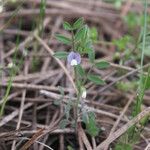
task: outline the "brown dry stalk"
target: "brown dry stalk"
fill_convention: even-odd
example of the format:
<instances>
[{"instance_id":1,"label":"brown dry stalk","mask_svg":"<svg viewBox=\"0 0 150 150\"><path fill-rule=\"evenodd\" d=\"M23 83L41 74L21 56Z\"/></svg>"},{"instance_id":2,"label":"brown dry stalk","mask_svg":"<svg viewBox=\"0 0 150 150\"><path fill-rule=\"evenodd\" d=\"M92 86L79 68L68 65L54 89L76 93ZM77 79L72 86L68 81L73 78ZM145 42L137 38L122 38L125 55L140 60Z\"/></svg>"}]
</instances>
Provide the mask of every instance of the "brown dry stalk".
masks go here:
<instances>
[{"instance_id":1,"label":"brown dry stalk","mask_svg":"<svg viewBox=\"0 0 150 150\"><path fill-rule=\"evenodd\" d=\"M9 141L16 139L18 139L21 135L22 137L21 131L20 133L20 129L18 130L12 131L1 133L0 134L0 142L4 142Z\"/></svg>"},{"instance_id":2,"label":"brown dry stalk","mask_svg":"<svg viewBox=\"0 0 150 150\"><path fill-rule=\"evenodd\" d=\"M150 115L150 107L149 107L144 110L134 118L131 120L126 124L115 132L113 134L100 144L98 145L96 149L93 150L103 150L106 144L107 145L111 143L119 137L124 133L131 127L135 124L139 122L142 118L148 115Z\"/></svg>"},{"instance_id":3,"label":"brown dry stalk","mask_svg":"<svg viewBox=\"0 0 150 150\"><path fill-rule=\"evenodd\" d=\"M27 150L35 141L36 140L42 135L45 129L43 128L41 129L38 130L40 131L36 131L38 132L34 134L31 139L22 146L20 150Z\"/></svg>"},{"instance_id":4,"label":"brown dry stalk","mask_svg":"<svg viewBox=\"0 0 150 150\"><path fill-rule=\"evenodd\" d=\"M78 129L79 133L78 131L80 137L81 137L82 140L87 150L92 150L92 148L90 142L89 142L85 133L81 126L80 122L78 125Z\"/></svg>"}]
</instances>

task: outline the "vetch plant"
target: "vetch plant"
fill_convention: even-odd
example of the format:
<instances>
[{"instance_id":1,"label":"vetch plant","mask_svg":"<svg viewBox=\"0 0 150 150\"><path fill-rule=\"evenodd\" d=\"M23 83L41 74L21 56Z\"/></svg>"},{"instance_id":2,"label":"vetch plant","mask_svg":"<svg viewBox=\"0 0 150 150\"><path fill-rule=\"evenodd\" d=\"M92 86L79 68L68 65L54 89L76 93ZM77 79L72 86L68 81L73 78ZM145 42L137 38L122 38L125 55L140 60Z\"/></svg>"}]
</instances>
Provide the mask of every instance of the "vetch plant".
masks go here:
<instances>
[{"instance_id":1,"label":"vetch plant","mask_svg":"<svg viewBox=\"0 0 150 150\"><path fill-rule=\"evenodd\" d=\"M71 109L73 109L75 113L74 120L71 121L74 123L76 130L78 127L78 122L80 122L81 121L85 123L87 132L92 136L96 136L98 134L99 130L99 129L96 124L96 118L94 113L90 110L88 108L84 102L87 96L87 89L85 88L85 84L89 81L94 83L95 84L100 85L104 85L105 83L101 78L99 75L96 75L92 73L93 68L95 67L99 69L103 69L109 67L109 63L105 61L101 61L97 62L95 60L95 52L92 43L96 40L95 37L97 37L92 35L97 35L96 30L95 28L89 29L89 28L84 22L83 18L80 18L71 25L71 24L67 22L64 22L63 25L64 29L71 33L69 37L61 34L56 34L56 39L64 44L70 46L70 50L69 52L63 51L58 51L53 55L57 58L66 60L69 65L70 65L70 69L73 69L74 73L74 81L77 89L76 96L76 100L72 100L72 98L69 99L67 104L65 105L65 109L66 119L62 120L61 123L61 127L65 127L70 121L71 117L69 116L70 114ZM89 63L91 67L86 73L86 70L82 67L83 59L84 56L88 56L88 63Z\"/></svg>"}]
</instances>

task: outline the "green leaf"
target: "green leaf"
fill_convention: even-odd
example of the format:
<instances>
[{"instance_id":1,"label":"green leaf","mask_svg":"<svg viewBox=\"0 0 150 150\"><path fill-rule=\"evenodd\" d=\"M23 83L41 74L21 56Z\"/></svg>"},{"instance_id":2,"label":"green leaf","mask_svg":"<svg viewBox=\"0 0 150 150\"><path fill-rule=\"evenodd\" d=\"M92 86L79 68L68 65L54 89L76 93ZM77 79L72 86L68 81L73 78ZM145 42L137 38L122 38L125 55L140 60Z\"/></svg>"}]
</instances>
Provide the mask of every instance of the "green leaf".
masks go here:
<instances>
[{"instance_id":1,"label":"green leaf","mask_svg":"<svg viewBox=\"0 0 150 150\"><path fill-rule=\"evenodd\" d=\"M60 34L56 34L55 36L57 40L65 44L70 45L71 44L71 40L67 37L63 36L65 35Z\"/></svg>"},{"instance_id":2,"label":"green leaf","mask_svg":"<svg viewBox=\"0 0 150 150\"><path fill-rule=\"evenodd\" d=\"M73 29L79 29L83 24L84 23L84 19L83 18L79 18L73 25Z\"/></svg>"},{"instance_id":3,"label":"green leaf","mask_svg":"<svg viewBox=\"0 0 150 150\"><path fill-rule=\"evenodd\" d=\"M145 74L142 78L143 89L144 88L146 90L150 89L150 74L146 75L145 77Z\"/></svg>"},{"instance_id":4,"label":"green leaf","mask_svg":"<svg viewBox=\"0 0 150 150\"><path fill-rule=\"evenodd\" d=\"M53 103L54 105L59 106L61 104L61 100L57 100L57 98Z\"/></svg>"},{"instance_id":5,"label":"green leaf","mask_svg":"<svg viewBox=\"0 0 150 150\"><path fill-rule=\"evenodd\" d=\"M80 77L84 77L85 75L85 71L82 67L81 65L77 65L76 68L76 72L77 70L78 75L80 75Z\"/></svg>"},{"instance_id":6,"label":"green leaf","mask_svg":"<svg viewBox=\"0 0 150 150\"><path fill-rule=\"evenodd\" d=\"M131 82L127 82L119 81L119 83L118 81L116 85L118 89L126 92L128 91L135 90L138 85L137 86L137 82L133 81Z\"/></svg>"},{"instance_id":7,"label":"green leaf","mask_svg":"<svg viewBox=\"0 0 150 150\"><path fill-rule=\"evenodd\" d=\"M85 26L84 26L76 32L75 37L75 41L80 41L80 40L85 38L88 31L88 28L86 24Z\"/></svg>"},{"instance_id":8,"label":"green leaf","mask_svg":"<svg viewBox=\"0 0 150 150\"><path fill-rule=\"evenodd\" d=\"M91 63L94 63L95 59L95 51L93 49L89 49L88 53L88 57Z\"/></svg>"},{"instance_id":9,"label":"green leaf","mask_svg":"<svg viewBox=\"0 0 150 150\"><path fill-rule=\"evenodd\" d=\"M67 150L74 150L69 144L67 147Z\"/></svg>"},{"instance_id":10,"label":"green leaf","mask_svg":"<svg viewBox=\"0 0 150 150\"><path fill-rule=\"evenodd\" d=\"M122 0L116 0L114 4L116 8L120 9L118 8L120 8L122 4Z\"/></svg>"},{"instance_id":11,"label":"green leaf","mask_svg":"<svg viewBox=\"0 0 150 150\"><path fill-rule=\"evenodd\" d=\"M102 69L108 68L110 66L109 62L105 61L99 61L101 62L97 62L95 65L97 68Z\"/></svg>"},{"instance_id":12,"label":"green leaf","mask_svg":"<svg viewBox=\"0 0 150 150\"><path fill-rule=\"evenodd\" d=\"M114 150L133 150L132 146L130 144L121 142L117 144L116 145Z\"/></svg>"},{"instance_id":13,"label":"green leaf","mask_svg":"<svg viewBox=\"0 0 150 150\"><path fill-rule=\"evenodd\" d=\"M60 52L56 52L53 56L60 59L66 59L68 55L68 53L63 51L58 51Z\"/></svg>"},{"instance_id":14,"label":"green leaf","mask_svg":"<svg viewBox=\"0 0 150 150\"><path fill-rule=\"evenodd\" d=\"M96 28L94 27L92 27L92 29L91 27L89 31L90 37L92 40L93 41L97 41L98 37L98 33Z\"/></svg>"},{"instance_id":15,"label":"green leaf","mask_svg":"<svg viewBox=\"0 0 150 150\"><path fill-rule=\"evenodd\" d=\"M127 35L126 36L119 38L121 39L113 40L113 44L117 46L120 51L125 50L127 46L128 42L129 43L131 39L131 37Z\"/></svg>"},{"instance_id":16,"label":"green leaf","mask_svg":"<svg viewBox=\"0 0 150 150\"><path fill-rule=\"evenodd\" d=\"M98 135L99 131L99 129L96 125L95 114L92 112L91 112L87 115L89 115L89 120L90 121L86 122L86 129L89 134L94 137Z\"/></svg>"},{"instance_id":17,"label":"green leaf","mask_svg":"<svg viewBox=\"0 0 150 150\"><path fill-rule=\"evenodd\" d=\"M78 91L80 91L82 84L82 80L77 80L76 84Z\"/></svg>"},{"instance_id":18,"label":"green leaf","mask_svg":"<svg viewBox=\"0 0 150 150\"><path fill-rule=\"evenodd\" d=\"M102 85L106 84L105 83L99 76L90 74L90 75L87 76L87 78L91 81L96 84Z\"/></svg>"},{"instance_id":19,"label":"green leaf","mask_svg":"<svg viewBox=\"0 0 150 150\"><path fill-rule=\"evenodd\" d=\"M64 29L67 30L73 30L72 26L67 22L64 22L63 25Z\"/></svg>"},{"instance_id":20,"label":"green leaf","mask_svg":"<svg viewBox=\"0 0 150 150\"><path fill-rule=\"evenodd\" d=\"M128 14L123 17L124 22L128 25L128 27L132 29L136 26L138 26L141 25L139 26L143 25L143 21L142 17L143 19L143 15L138 15L137 13L133 12L129 12Z\"/></svg>"},{"instance_id":21,"label":"green leaf","mask_svg":"<svg viewBox=\"0 0 150 150\"><path fill-rule=\"evenodd\" d=\"M145 45L144 54L149 57L150 57L150 41L149 43L150 39L150 35L148 34L147 33L145 41ZM139 45L140 50L142 50L143 43L141 42Z\"/></svg>"},{"instance_id":22,"label":"green leaf","mask_svg":"<svg viewBox=\"0 0 150 150\"><path fill-rule=\"evenodd\" d=\"M68 120L70 116L71 105L70 102L69 103L68 102L66 106L65 104L65 111L64 109L65 115L67 119Z\"/></svg>"},{"instance_id":23,"label":"green leaf","mask_svg":"<svg viewBox=\"0 0 150 150\"><path fill-rule=\"evenodd\" d=\"M62 119L59 124L59 126L62 130L63 129L67 126L68 122L68 120L66 119Z\"/></svg>"},{"instance_id":24,"label":"green leaf","mask_svg":"<svg viewBox=\"0 0 150 150\"><path fill-rule=\"evenodd\" d=\"M85 111L82 113L82 119L85 124L89 123L89 118L88 113L89 112Z\"/></svg>"},{"instance_id":25,"label":"green leaf","mask_svg":"<svg viewBox=\"0 0 150 150\"><path fill-rule=\"evenodd\" d=\"M91 63L94 63L94 60L95 60L95 52L93 48L92 41L91 40L88 40L83 44L84 45L83 53L88 54L89 53L90 58L92 59L90 61ZM91 52L90 52L91 51ZM91 54L90 54L91 53Z\"/></svg>"}]
</instances>

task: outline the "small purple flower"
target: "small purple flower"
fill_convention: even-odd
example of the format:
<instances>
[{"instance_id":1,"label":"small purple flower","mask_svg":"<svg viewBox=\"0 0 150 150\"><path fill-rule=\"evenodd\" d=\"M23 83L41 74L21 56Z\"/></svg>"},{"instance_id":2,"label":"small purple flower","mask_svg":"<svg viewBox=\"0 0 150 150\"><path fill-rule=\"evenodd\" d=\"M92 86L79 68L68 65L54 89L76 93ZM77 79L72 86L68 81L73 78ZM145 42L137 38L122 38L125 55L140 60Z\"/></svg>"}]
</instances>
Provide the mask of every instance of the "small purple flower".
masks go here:
<instances>
[{"instance_id":1,"label":"small purple flower","mask_svg":"<svg viewBox=\"0 0 150 150\"><path fill-rule=\"evenodd\" d=\"M81 58L80 54L72 51L73 52L70 52L67 58L68 63L72 66L73 66L77 65L81 63Z\"/></svg>"}]
</instances>

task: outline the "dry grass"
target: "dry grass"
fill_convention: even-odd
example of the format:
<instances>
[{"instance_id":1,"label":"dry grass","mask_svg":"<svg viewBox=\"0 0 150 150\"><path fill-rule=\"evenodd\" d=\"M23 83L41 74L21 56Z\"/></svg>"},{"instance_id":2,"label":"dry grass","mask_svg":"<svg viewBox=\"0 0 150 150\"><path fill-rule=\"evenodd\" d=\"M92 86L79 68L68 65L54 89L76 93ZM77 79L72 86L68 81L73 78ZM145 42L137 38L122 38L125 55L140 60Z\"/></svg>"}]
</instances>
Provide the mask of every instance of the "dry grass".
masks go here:
<instances>
[{"instance_id":1,"label":"dry grass","mask_svg":"<svg viewBox=\"0 0 150 150\"><path fill-rule=\"evenodd\" d=\"M114 61L114 55L117 47L112 44L112 40L119 38L128 33L137 38L139 30L138 26L131 31L122 19L131 11L142 15L143 7L141 1L126 0L120 9L116 9L114 5L100 0L54 0L47 0L45 13L45 17L43 21L43 30L42 35L38 36L39 29L36 24L40 21L40 0L27 0L27 1L15 3L7 2L5 6L5 10L0 15L0 53L1 81L0 98L3 99L7 88L11 70L8 65L13 62L14 55L17 48L16 64L17 74L13 77L13 81L3 115L0 121L0 149L4 150L15 149L16 145L21 150L29 149L38 150L49 149L35 141L39 141L56 150L66 150L68 145L72 145L76 149L94 149L98 146L106 149L109 145L115 143L117 138L123 134L129 127L138 121L140 117L150 112L149 107L150 103L149 98L150 93L147 90L143 104L143 112L134 120L128 121L131 114L131 107L136 96L136 90L125 91L119 90L116 86L117 81L131 81L137 78L138 69L136 69L136 62L127 63L126 65L121 65ZM88 88L88 95L85 103L97 114L97 124L103 129L97 137L93 138L88 135L81 125L79 128L79 133L77 136L71 125L64 129L59 129L59 123L63 116L62 106L68 101L68 95L74 97L75 89L75 85L69 67L65 62L54 58L53 53L59 50L68 50L69 48L58 42L54 37L54 33L60 33L69 34L61 28L63 21L72 22L81 16L84 17L86 23L91 27L96 27L98 31L99 41L94 44L97 59L104 59L110 61L111 67L106 70L95 70L93 71L104 78L107 84L104 86L97 86L89 83L85 86ZM140 141L135 145L134 149L144 150L149 143L150 135L150 125L148 124L142 133ZM60 93L57 86L63 86L66 96L61 106L54 105L54 101L60 98ZM90 66L85 62L88 62L85 57L83 63L87 71ZM49 91L48 95L42 94L41 90ZM148 61L148 57L145 60L146 67L149 66ZM120 61L124 56L124 52L122 52L119 59ZM23 137L29 137L31 139L22 141ZM130 44L130 49L135 49L134 45ZM19 36L19 43L16 42ZM150 7L147 12L150 13Z\"/></svg>"}]
</instances>

